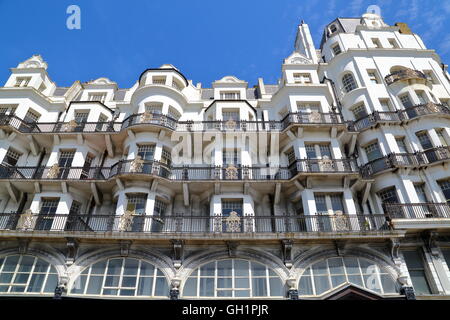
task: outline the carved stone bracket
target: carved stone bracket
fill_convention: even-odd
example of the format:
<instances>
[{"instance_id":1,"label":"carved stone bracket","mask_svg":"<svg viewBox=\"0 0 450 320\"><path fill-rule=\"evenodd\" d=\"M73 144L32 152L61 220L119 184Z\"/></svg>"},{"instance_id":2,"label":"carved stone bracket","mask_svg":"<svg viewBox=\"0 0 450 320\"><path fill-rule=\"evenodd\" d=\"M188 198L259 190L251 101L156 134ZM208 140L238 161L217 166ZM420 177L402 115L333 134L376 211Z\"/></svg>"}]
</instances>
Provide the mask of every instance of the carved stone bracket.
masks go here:
<instances>
[{"instance_id":1,"label":"carved stone bracket","mask_svg":"<svg viewBox=\"0 0 450 320\"><path fill-rule=\"evenodd\" d=\"M422 238L429 253L435 257L439 256L439 249L436 243L436 239L438 235L438 232L430 230L427 230L429 231L425 231L422 235Z\"/></svg>"},{"instance_id":2,"label":"carved stone bracket","mask_svg":"<svg viewBox=\"0 0 450 320\"><path fill-rule=\"evenodd\" d=\"M400 241L397 239L390 239L390 247L391 257L394 262L394 263L398 264L401 263L399 255Z\"/></svg>"},{"instance_id":3,"label":"carved stone bracket","mask_svg":"<svg viewBox=\"0 0 450 320\"><path fill-rule=\"evenodd\" d=\"M334 240L334 244L336 252L336 253L338 256L342 256L344 254L345 246L346 246L346 242L341 240Z\"/></svg>"},{"instance_id":4,"label":"carved stone bracket","mask_svg":"<svg viewBox=\"0 0 450 320\"><path fill-rule=\"evenodd\" d=\"M127 257L129 255L129 251L132 243L132 241L128 240L121 240L120 242L119 240L120 252L121 256L123 257Z\"/></svg>"},{"instance_id":5,"label":"carved stone bracket","mask_svg":"<svg viewBox=\"0 0 450 320\"><path fill-rule=\"evenodd\" d=\"M176 239L172 239L171 242L172 242L173 250L173 263L175 268L177 268L181 267L183 257L184 253L184 241L182 240Z\"/></svg>"},{"instance_id":6,"label":"carved stone bracket","mask_svg":"<svg viewBox=\"0 0 450 320\"><path fill-rule=\"evenodd\" d=\"M33 229L34 216L33 212L29 209L20 215L17 225L16 229L21 230L28 230Z\"/></svg>"},{"instance_id":7,"label":"carved stone bracket","mask_svg":"<svg viewBox=\"0 0 450 320\"><path fill-rule=\"evenodd\" d=\"M69 265L73 264L74 260L75 261L79 245L78 241L74 238L66 238L67 240L66 247L67 245L66 258L66 264Z\"/></svg>"},{"instance_id":8,"label":"carved stone bracket","mask_svg":"<svg viewBox=\"0 0 450 320\"><path fill-rule=\"evenodd\" d=\"M181 281L180 279L174 278L176 279L172 279L171 283L171 287L169 295L171 300L178 300L179 296L179 289Z\"/></svg>"},{"instance_id":9,"label":"carved stone bracket","mask_svg":"<svg viewBox=\"0 0 450 320\"><path fill-rule=\"evenodd\" d=\"M400 289L400 294L406 295L405 296L406 300L416 300L415 292L413 287L405 286Z\"/></svg>"},{"instance_id":10,"label":"carved stone bracket","mask_svg":"<svg viewBox=\"0 0 450 320\"><path fill-rule=\"evenodd\" d=\"M18 241L18 252L21 254L25 254L28 252L29 242L30 244L30 239L26 238L19 238Z\"/></svg>"},{"instance_id":11,"label":"carved stone bracket","mask_svg":"<svg viewBox=\"0 0 450 320\"><path fill-rule=\"evenodd\" d=\"M226 241L226 244L228 249L228 253L229 257L236 257L236 254L237 248L239 244L237 241Z\"/></svg>"},{"instance_id":12,"label":"carved stone bracket","mask_svg":"<svg viewBox=\"0 0 450 320\"><path fill-rule=\"evenodd\" d=\"M130 172L142 172L144 160L142 160L141 156L138 156L131 162L130 167Z\"/></svg>"},{"instance_id":13,"label":"carved stone bracket","mask_svg":"<svg viewBox=\"0 0 450 320\"><path fill-rule=\"evenodd\" d=\"M293 241L290 239L282 239L281 242L283 257L284 262L285 266L289 268L292 267L292 253Z\"/></svg>"}]
</instances>

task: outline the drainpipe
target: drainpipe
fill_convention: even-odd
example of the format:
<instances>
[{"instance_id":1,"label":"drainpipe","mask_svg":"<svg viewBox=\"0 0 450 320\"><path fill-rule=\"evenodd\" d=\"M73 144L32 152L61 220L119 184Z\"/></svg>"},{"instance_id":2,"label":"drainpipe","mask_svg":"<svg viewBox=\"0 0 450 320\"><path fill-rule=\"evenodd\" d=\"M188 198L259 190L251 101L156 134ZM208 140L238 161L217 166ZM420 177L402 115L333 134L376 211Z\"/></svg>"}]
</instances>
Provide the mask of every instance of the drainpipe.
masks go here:
<instances>
[{"instance_id":1,"label":"drainpipe","mask_svg":"<svg viewBox=\"0 0 450 320\"><path fill-rule=\"evenodd\" d=\"M338 98L337 90L335 85L334 81L330 79L325 76L324 75L322 82L323 84L326 80L331 86L333 95L336 102L337 107L339 111L340 112L342 116L342 106L340 101Z\"/></svg>"}]
</instances>

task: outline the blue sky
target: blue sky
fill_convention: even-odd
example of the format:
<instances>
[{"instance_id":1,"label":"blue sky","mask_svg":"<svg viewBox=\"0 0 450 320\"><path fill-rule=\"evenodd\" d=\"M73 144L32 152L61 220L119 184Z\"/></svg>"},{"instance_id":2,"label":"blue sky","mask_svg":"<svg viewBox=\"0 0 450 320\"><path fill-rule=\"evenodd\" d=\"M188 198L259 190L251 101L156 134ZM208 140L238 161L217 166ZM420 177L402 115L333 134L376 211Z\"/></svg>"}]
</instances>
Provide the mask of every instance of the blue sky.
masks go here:
<instances>
[{"instance_id":1,"label":"blue sky","mask_svg":"<svg viewBox=\"0 0 450 320\"><path fill-rule=\"evenodd\" d=\"M34 54L41 54L49 66L48 71L52 80L59 86L70 86L75 80L86 81L105 76L118 83L119 87L131 87L144 69L172 63L189 79L202 83L203 87L211 87L211 82L227 75L234 75L249 82L250 87L257 83L257 77L263 77L266 83L275 83L279 77L282 60L292 52L297 26L302 19L309 24L314 41L318 47L324 26L337 17L359 17L372 4L380 6L385 21L392 25L396 22L406 22L414 32L420 35L428 47L436 50L446 64L450 63L450 0L441 1L435 0L357 0L337 1L309 0L305 1L281 0L226 0L153 1L125 0L121 1L93 0L82 1L70 0L46 1L0 0L0 34L3 43L0 52L0 82L3 86L9 75L9 69ZM66 28L66 9L71 3L81 7L81 30L70 30Z\"/></svg>"}]
</instances>

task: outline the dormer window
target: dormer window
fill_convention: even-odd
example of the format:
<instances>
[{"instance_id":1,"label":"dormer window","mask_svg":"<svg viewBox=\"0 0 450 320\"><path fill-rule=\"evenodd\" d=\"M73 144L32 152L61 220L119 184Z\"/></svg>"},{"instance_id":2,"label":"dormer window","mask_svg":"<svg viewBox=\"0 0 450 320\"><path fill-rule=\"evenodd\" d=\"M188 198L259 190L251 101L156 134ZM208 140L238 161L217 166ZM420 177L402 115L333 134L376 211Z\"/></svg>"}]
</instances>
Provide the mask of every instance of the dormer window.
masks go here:
<instances>
[{"instance_id":1,"label":"dormer window","mask_svg":"<svg viewBox=\"0 0 450 320\"><path fill-rule=\"evenodd\" d=\"M17 105L0 105L0 115L14 115L15 111L17 107Z\"/></svg>"},{"instance_id":2,"label":"dormer window","mask_svg":"<svg viewBox=\"0 0 450 320\"><path fill-rule=\"evenodd\" d=\"M329 29L331 33L332 34L336 32L337 30L337 29L336 25L332 24Z\"/></svg>"},{"instance_id":3,"label":"dormer window","mask_svg":"<svg viewBox=\"0 0 450 320\"><path fill-rule=\"evenodd\" d=\"M220 92L220 99L223 100L239 100L240 98L240 92Z\"/></svg>"},{"instance_id":4,"label":"dormer window","mask_svg":"<svg viewBox=\"0 0 450 320\"><path fill-rule=\"evenodd\" d=\"M15 87L24 87L28 86L29 83L31 79L31 77L18 77L17 79L16 77L16 82Z\"/></svg>"},{"instance_id":5,"label":"dormer window","mask_svg":"<svg viewBox=\"0 0 450 320\"><path fill-rule=\"evenodd\" d=\"M164 76L154 76L152 79L152 83L154 84L165 85L166 83L166 77Z\"/></svg>"},{"instance_id":6,"label":"dormer window","mask_svg":"<svg viewBox=\"0 0 450 320\"><path fill-rule=\"evenodd\" d=\"M294 83L300 83L305 84L312 83L311 79L311 75L308 73L294 73Z\"/></svg>"},{"instance_id":7,"label":"dormer window","mask_svg":"<svg viewBox=\"0 0 450 320\"><path fill-rule=\"evenodd\" d=\"M41 92L45 91L46 87L47 86L43 83L42 82L38 90Z\"/></svg>"},{"instance_id":8,"label":"dormer window","mask_svg":"<svg viewBox=\"0 0 450 320\"><path fill-rule=\"evenodd\" d=\"M339 44L335 44L332 48L332 49L334 56L336 56L340 54L342 52L340 47Z\"/></svg>"},{"instance_id":9,"label":"dormer window","mask_svg":"<svg viewBox=\"0 0 450 320\"><path fill-rule=\"evenodd\" d=\"M390 38L389 40L388 38L388 41L392 48L399 48L399 46L397 42L394 38Z\"/></svg>"},{"instance_id":10,"label":"dormer window","mask_svg":"<svg viewBox=\"0 0 450 320\"><path fill-rule=\"evenodd\" d=\"M379 39L377 38L373 38L371 39L373 43L373 45L377 48L382 48L382 46Z\"/></svg>"},{"instance_id":11,"label":"dormer window","mask_svg":"<svg viewBox=\"0 0 450 320\"><path fill-rule=\"evenodd\" d=\"M175 80L173 80L172 83L172 87L180 91L182 90L182 86Z\"/></svg>"},{"instance_id":12,"label":"dormer window","mask_svg":"<svg viewBox=\"0 0 450 320\"><path fill-rule=\"evenodd\" d=\"M89 93L88 98L89 101L98 101L102 103L104 103L104 102L106 98L106 93L104 92L97 92L95 93Z\"/></svg>"}]
</instances>

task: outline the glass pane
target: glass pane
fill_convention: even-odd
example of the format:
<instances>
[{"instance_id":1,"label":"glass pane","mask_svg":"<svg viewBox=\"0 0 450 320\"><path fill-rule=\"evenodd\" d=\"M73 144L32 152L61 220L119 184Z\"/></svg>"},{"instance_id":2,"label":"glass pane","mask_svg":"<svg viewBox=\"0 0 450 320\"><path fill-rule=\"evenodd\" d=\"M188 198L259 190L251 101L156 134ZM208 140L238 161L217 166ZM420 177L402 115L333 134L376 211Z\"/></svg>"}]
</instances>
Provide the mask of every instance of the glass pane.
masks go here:
<instances>
[{"instance_id":1,"label":"glass pane","mask_svg":"<svg viewBox=\"0 0 450 320\"><path fill-rule=\"evenodd\" d=\"M0 286L0 292L7 292L9 287L10 286Z\"/></svg>"},{"instance_id":2,"label":"glass pane","mask_svg":"<svg viewBox=\"0 0 450 320\"><path fill-rule=\"evenodd\" d=\"M333 259L328 259L328 262L331 275L332 274L344 274L344 270L343 263L341 258L331 258Z\"/></svg>"},{"instance_id":3,"label":"glass pane","mask_svg":"<svg viewBox=\"0 0 450 320\"><path fill-rule=\"evenodd\" d=\"M230 290L218 290L217 292L217 296L220 297L232 297L232 291Z\"/></svg>"},{"instance_id":4,"label":"glass pane","mask_svg":"<svg viewBox=\"0 0 450 320\"><path fill-rule=\"evenodd\" d=\"M14 283L23 284L27 283L30 275L29 273L20 273L15 275Z\"/></svg>"},{"instance_id":5,"label":"glass pane","mask_svg":"<svg viewBox=\"0 0 450 320\"><path fill-rule=\"evenodd\" d=\"M106 265L106 261L101 261L103 262L99 262L93 265L91 269L91 274L96 274L101 275L99 274L103 275L105 271Z\"/></svg>"},{"instance_id":6,"label":"glass pane","mask_svg":"<svg viewBox=\"0 0 450 320\"><path fill-rule=\"evenodd\" d=\"M366 288L377 292L381 292L381 285L379 282L377 274L373 273L375 274L368 274L363 276L364 278L364 283Z\"/></svg>"},{"instance_id":7,"label":"glass pane","mask_svg":"<svg viewBox=\"0 0 450 320\"><path fill-rule=\"evenodd\" d=\"M183 296L197 296L197 279L192 277L189 277L184 286L183 292Z\"/></svg>"},{"instance_id":8,"label":"glass pane","mask_svg":"<svg viewBox=\"0 0 450 320\"><path fill-rule=\"evenodd\" d=\"M235 288L248 288L250 287L249 280L248 278L236 278L235 281Z\"/></svg>"},{"instance_id":9,"label":"glass pane","mask_svg":"<svg viewBox=\"0 0 450 320\"><path fill-rule=\"evenodd\" d=\"M431 294L431 290L430 289L424 273L423 271L409 271L412 283L415 291L417 295L427 294Z\"/></svg>"},{"instance_id":10,"label":"glass pane","mask_svg":"<svg viewBox=\"0 0 450 320\"><path fill-rule=\"evenodd\" d=\"M380 276L382 285L384 293L395 293L397 292L397 288L395 283L393 279L389 275L383 274L381 275Z\"/></svg>"},{"instance_id":11,"label":"glass pane","mask_svg":"<svg viewBox=\"0 0 450 320\"><path fill-rule=\"evenodd\" d=\"M140 278L139 281L138 291L137 295L141 295L150 296L152 295L153 279L154 278L148 277L143 277L145 278Z\"/></svg>"},{"instance_id":12,"label":"glass pane","mask_svg":"<svg viewBox=\"0 0 450 320\"><path fill-rule=\"evenodd\" d=\"M91 276L89 280L88 287L86 293L89 294L100 294L103 278L102 276Z\"/></svg>"},{"instance_id":13,"label":"glass pane","mask_svg":"<svg viewBox=\"0 0 450 320\"><path fill-rule=\"evenodd\" d=\"M269 279L270 291L270 296L282 296L284 295L283 291L283 286L281 280L278 278L271 278Z\"/></svg>"},{"instance_id":14,"label":"glass pane","mask_svg":"<svg viewBox=\"0 0 450 320\"><path fill-rule=\"evenodd\" d=\"M158 277L157 279L156 277L155 292L155 296L167 296L169 291L167 282L165 278L162 278Z\"/></svg>"},{"instance_id":15,"label":"glass pane","mask_svg":"<svg viewBox=\"0 0 450 320\"><path fill-rule=\"evenodd\" d=\"M45 278L45 274L34 274L31 278L27 291L28 292L40 292L42 288L43 283Z\"/></svg>"},{"instance_id":16,"label":"glass pane","mask_svg":"<svg viewBox=\"0 0 450 320\"><path fill-rule=\"evenodd\" d=\"M232 288L232 278L218 278L217 281L217 288Z\"/></svg>"},{"instance_id":17,"label":"glass pane","mask_svg":"<svg viewBox=\"0 0 450 320\"><path fill-rule=\"evenodd\" d=\"M359 287L364 287L363 282L361 275L348 275L348 282L349 282L356 285L361 286Z\"/></svg>"},{"instance_id":18,"label":"glass pane","mask_svg":"<svg viewBox=\"0 0 450 320\"><path fill-rule=\"evenodd\" d=\"M244 260L235 260L234 262L235 276L248 276L249 274L249 262Z\"/></svg>"},{"instance_id":19,"label":"glass pane","mask_svg":"<svg viewBox=\"0 0 450 320\"><path fill-rule=\"evenodd\" d=\"M133 290L129 289L121 289L120 292L120 296L134 296L135 292L134 288Z\"/></svg>"},{"instance_id":20,"label":"glass pane","mask_svg":"<svg viewBox=\"0 0 450 320\"><path fill-rule=\"evenodd\" d=\"M326 261L321 261L317 263L316 263L312 266L313 274L316 275L323 275L328 274L327 265L326 266Z\"/></svg>"},{"instance_id":21,"label":"glass pane","mask_svg":"<svg viewBox=\"0 0 450 320\"><path fill-rule=\"evenodd\" d=\"M403 251L403 253L408 269L412 269L416 268L423 269L423 262L419 252L415 251Z\"/></svg>"},{"instance_id":22,"label":"glass pane","mask_svg":"<svg viewBox=\"0 0 450 320\"><path fill-rule=\"evenodd\" d=\"M11 283L12 278L14 273L3 273L1 274L0 275L0 283L4 284Z\"/></svg>"},{"instance_id":23,"label":"glass pane","mask_svg":"<svg viewBox=\"0 0 450 320\"><path fill-rule=\"evenodd\" d=\"M47 272L49 265L48 263L40 259L37 259L33 272Z\"/></svg>"},{"instance_id":24,"label":"glass pane","mask_svg":"<svg viewBox=\"0 0 450 320\"><path fill-rule=\"evenodd\" d=\"M214 296L214 279L212 278L200 278L200 296Z\"/></svg>"},{"instance_id":25,"label":"glass pane","mask_svg":"<svg viewBox=\"0 0 450 320\"><path fill-rule=\"evenodd\" d=\"M23 256L19 267L18 272L30 272L32 268L35 258L30 256Z\"/></svg>"},{"instance_id":26,"label":"glass pane","mask_svg":"<svg viewBox=\"0 0 450 320\"><path fill-rule=\"evenodd\" d=\"M10 292L25 292L25 286L12 286Z\"/></svg>"},{"instance_id":27,"label":"glass pane","mask_svg":"<svg viewBox=\"0 0 450 320\"><path fill-rule=\"evenodd\" d=\"M217 264L218 276L231 276L232 274L232 260L221 260L223 261L218 261Z\"/></svg>"},{"instance_id":28,"label":"glass pane","mask_svg":"<svg viewBox=\"0 0 450 320\"><path fill-rule=\"evenodd\" d=\"M316 294L319 295L326 291L330 289L330 286L328 276L316 276L314 277L314 281L316 292Z\"/></svg>"},{"instance_id":29,"label":"glass pane","mask_svg":"<svg viewBox=\"0 0 450 320\"><path fill-rule=\"evenodd\" d=\"M235 297L250 297L250 290L238 290L236 291L235 292Z\"/></svg>"},{"instance_id":30,"label":"glass pane","mask_svg":"<svg viewBox=\"0 0 450 320\"><path fill-rule=\"evenodd\" d=\"M86 282L87 276L83 275L80 275L75 281L72 287L71 293L80 294L84 293L84 290Z\"/></svg>"},{"instance_id":31,"label":"glass pane","mask_svg":"<svg viewBox=\"0 0 450 320\"><path fill-rule=\"evenodd\" d=\"M55 289L57 285L58 279L57 275L53 274L49 274L47 278L46 284L44 290L44 292L54 293Z\"/></svg>"},{"instance_id":32,"label":"glass pane","mask_svg":"<svg viewBox=\"0 0 450 320\"><path fill-rule=\"evenodd\" d=\"M133 259L127 259L125 260L124 271L123 275L137 275L137 273L139 265L139 260Z\"/></svg>"},{"instance_id":33,"label":"glass pane","mask_svg":"<svg viewBox=\"0 0 450 320\"><path fill-rule=\"evenodd\" d=\"M119 276L107 276L105 280L105 282L104 286L107 287L117 287L119 286L119 282L120 278Z\"/></svg>"},{"instance_id":34,"label":"glass pane","mask_svg":"<svg viewBox=\"0 0 450 320\"><path fill-rule=\"evenodd\" d=\"M149 265L151 264L145 262L141 262L141 266L140 273L141 276L146 276L153 275L154 273L154 269L153 265Z\"/></svg>"},{"instance_id":35,"label":"glass pane","mask_svg":"<svg viewBox=\"0 0 450 320\"><path fill-rule=\"evenodd\" d=\"M122 266L123 259L110 259L109 262L108 267L107 274L112 275L120 275L121 270Z\"/></svg>"},{"instance_id":36,"label":"glass pane","mask_svg":"<svg viewBox=\"0 0 450 320\"><path fill-rule=\"evenodd\" d=\"M119 289L104 289L103 291L103 295L110 295L117 296L118 290Z\"/></svg>"},{"instance_id":37,"label":"glass pane","mask_svg":"<svg viewBox=\"0 0 450 320\"><path fill-rule=\"evenodd\" d=\"M7 257L2 271L4 272L7 271L15 271L15 269L19 259L19 256L10 256L8 257Z\"/></svg>"},{"instance_id":38,"label":"glass pane","mask_svg":"<svg viewBox=\"0 0 450 320\"><path fill-rule=\"evenodd\" d=\"M333 287L336 287L342 284L347 281L346 280L345 275L340 275L336 276L331 276L332 284Z\"/></svg>"},{"instance_id":39,"label":"glass pane","mask_svg":"<svg viewBox=\"0 0 450 320\"><path fill-rule=\"evenodd\" d=\"M137 278L136 277L124 276L122 280L122 287L134 287L136 286L136 282Z\"/></svg>"},{"instance_id":40,"label":"glass pane","mask_svg":"<svg viewBox=\"0 0 450 320\"><path fill-rule=\"evenodd\" d=\"M252 280L252 284L253 296L267 296L267 291L266 278L253 278Z\"/></svg>"},{"instance_id":41,"label":"glass pane","mask_svg":"<svg viewBox=\"0 0 450 320\"><path fill-rule=\"evenodd\" d=\"M215 270L215 263L213 262L205 265L200 268L200 276L214 276Z\"/></svg>"},{"instance_id":42,"label":"glass pane","mask_svg":"<svg viewBox=\"0 0 450 320\"><path fill-rule=\"evenodd\" d=\"M251 263L252 276L266 276L266 267L263 265L258 263L252 262Z\"/></svg>"},{"instance_id":43,"label":"glass pane","mask_svg":"<svg viewBox=\"0 0 450 320\"><path fill-rule=\"evenodd\" d=\"M347 274L359 274L360 272L360 271L357 259L355 258L351 258L345 257L344 260L344 262Z\"/></svg>"}]
</instances>

